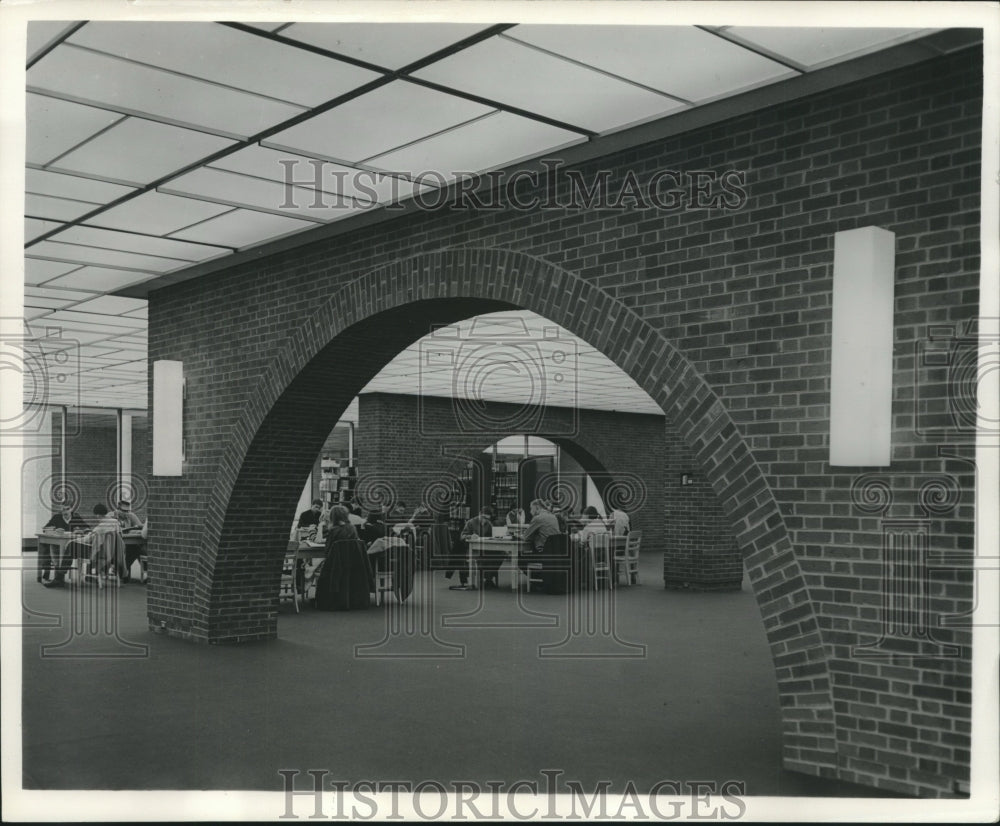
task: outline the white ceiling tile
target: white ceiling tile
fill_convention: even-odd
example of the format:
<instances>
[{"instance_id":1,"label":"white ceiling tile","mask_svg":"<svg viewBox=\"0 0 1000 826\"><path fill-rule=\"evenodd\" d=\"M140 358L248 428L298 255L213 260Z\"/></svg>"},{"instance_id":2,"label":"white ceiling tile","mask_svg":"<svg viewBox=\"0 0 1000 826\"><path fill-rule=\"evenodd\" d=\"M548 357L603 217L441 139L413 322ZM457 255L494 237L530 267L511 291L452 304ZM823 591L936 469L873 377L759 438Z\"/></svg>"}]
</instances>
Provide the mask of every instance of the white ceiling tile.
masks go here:
<instances>
[{"instance_id":1,"label":"white ceiling tile","mask_svg":"<svg viewBox=\"0 0 1000 826\"><path fill-rule=\"evenodd\" d=\"M29 296L25 296L24 301L25 307L40 308L44 308L48 310L60 309L74 302L47 297Z\"/></svg>"},{"instance_id":2,"label":"white ceiling tile","mask_svg":"<svg viewBox=\"0 0 1000 826\"><path fill-rule=\"evenodd\" d=\"M882 48L922 33L920 29L888 28L826 28L731 26L726 29L727 33L790 59L799 64L810 67L855 55L875 47Z\"/></svg>"},{"instance_id":3,"label":"white ceiling tile","mask_svg":"<svg viewBox=\"0 0 1000 826\"><path fill-rule=\"evenodd\" d=\"M200 261L230 251L226 248L196 244L177 240L86 226L72 227L52 236L52 241L79 244L113 250L138 253L191 262Z\"/></svg>"},{"instance_id":4,"label":"white ceiling tile","mask_svg":"<svg viewBox=\"0 0 1000 826\"><path fill-rule=\"evenodd\" d=\"M233 207L196 199L180 197L150 190L89 220L87 224L110 228L156 235L164 235L227 211Z\"/></svg>"},{"instance_id":5,"label":"white ceiling tile","mask_svg":"<svg viewBox=\"0 0 1000 826\"><path fill-rule=\"evenodd\" d=\"M25 170L27 192L89 202L95 204L105 204L136 190L132 188L74 175L62 174L52 171L29 168Z\"/></svg>"},{"instance_id":6,"label":"white ceiling tile","mask_svg":"<svg viewBox=\"0 0 1000 826\"><path fill-rule=\"evenodd\" d=\"M114 267L129 268L136 270L150 270L156 272L165 272L187 265L189 262L183 260L160 257L60 242L52 240L47 240L34 245L31 249L34 254L57 260L77 262L83 264L105 265Z\"/></svg>"},{"instance_id":7,"label":"white ceiling tile","mask_svg":"<svg viewBox=\"0 0 1000 826\"><path fill-rule=\"evenodd\" d=\"M474 173L509 164L521 159L584 141L583 137L575 133L505 112L504 111L369 160L370 165L393 172L410 175L419 175L431 171L447 180L452 180L464 174Z\"/></svg>"},{"instance_id":8,"label":"white ceiling tile","mask_svg":"<svg viewBox=\"0 0 1000 826\"><path fill-rule=\"evenodd\" d=\"M399 69L484 29L486 25L440 23L296 23L281 31L281 35L323 48L333 52L391 69Z\"/></svg>"},{"instance_id":9,"label":"white ceiling tile","mask_svg":"<svg viewBox=\"0 0 1000 826\"><path fill-rule=\"evenodd\" d=\"M57 168L90 174L130 183L146 184L232 145L233 141L207 134L138 118L129 118L60 159Z\"/></svg>"},{"instance_id":10,"label":"white ceiling tile","mask_svg":"<svg viewBox=\"0 0 1000 826\"><path fill-rule=\"evenodd\" d=\"M368 170L347 166L330 161L311 159L288 151L253 145L213 162L211 167L257 176L282 183L289 182L304 189L315 191L317 181L322 192L331 194L322 196L323 201L332 203L337 194L366 203L386 203L408 198L416 188L425 189L408 181Z\"/></svg>"},{"instance_id":11,"label":"white ceiling tile","mask_svg":"<svg viewBox=\"0 0 1000 826\"><path fill-rule=\"evenodd\" d=\"M246 25L254 28L258 28L265 31L273 32L283 27L288 25L288 21L280 22L259 22L241 21L243 25Z\"/></svg>"},{"instance_id":12,"label":"white ceiling tile","mask_svg":"<svg viewBox=\"0 0 1000 826\"><path fill-rule=\"evenodd\" d=\"M316 227L314 223L272 214L242 209L238 209L210 219L194 226L173 234L172 237L188 240L222 244L234 247L241 248L269 239Z\"/></svg>"},{"instance_id":13,"label":"white ceiling tile","mask_svg":"<svg viewBox=\"0 0 1000 826\"><path fill-rule=\"evenodd\" d=\"M128 114L149 114L175 123L198 126L232 136L247 137L301 113L301 107L234 90L64 44L56 48L27 72L28 88L47 91L90 103L102 104Z\"/></svg>"},{"instance_id":14,"label":"white ceiling tile","mask_svg":"<svg viewBox=\"0 0 1000 826\"><path fill-rule=\"evenodd\" d=\"M782 65L693 26L600 26L570 25L521 25L506 33L514 38L686 100L699 101L768 81L796 74Z\"/></svg>"},{"instance_id":15,"label":"white ceiling tile","mask_svg":"<svg viewBox=\"0 0 1000 826\"><path fill-rule=\"evenodd\" d=\"M488 107L402 81L395 81L274 135L263 142L266 146L285 147L304 152L315 151L326 157L355 162L494 111Z\"/></svg>"},{"instance_id":16,"label":"white ceiling tile","mask_svg":"<svg viewBox=\"0 0 1000 826\"><path fill-rule=\"evenodd\" d=\"M62 225L61 222L40 220L33 218L25 218L24 225L24 230L25 242L33 240L43 234Z\"/></svg>"},{"instance_id":17,"label":"white ceiling tile","mask_svg":"<svg viewBox=\"0 0 1000 826\"><path fill-rule=\"evenodd\" d=\"M29 216L61 222L74 220L97 209L100 205L78 201L26 193L25 198L25 214Z\"/></svg>"},{"instance_id":18,"label":"white ceiling tile","mask_svg":"<svg viewBox=\"0 0 1000 826\"><path fill-rule=\"evenodd\" d=\"M161 191L177 194L188 194L239 206L258 207L262 209L286 213L291 217L318 222L323 222L340 219L355 211L362 209L363 205L333 196L323 197L317 202L315 191L299 187L287 187L282 183L216 169L209 167L203 167L178 178L161 188Z\"/></svg>"},{"instance_id":19,"label":"white ceiling tile","mask_svg":"<svg viewBox=\"0 0 1000 826\"><path fill-rule=\"evenodd\" d=\"M115 315L125 315L134 311L147 308L147 301L143 299L108 295L93 297L76 304L73 308L74 311L92 313L99 313Z\"/></svg>"},{"instance_id":20,"label":"white ceiling tile","mask_svg":"<svg viewBox=\"0 0 1000 826\"><path fill-rule=\"evenodd\" d=\"M44 286L26 286L24 292L26 297L30 296L45 297L63 300L69 302L75 302L95 298L93 293L76 290L61 289Z\"/></svg>"},{"instance_id":21,"label":"white ceiling tile","mask_svg":"<svg viewBox=\"0 0 1000 826\"><path fill-rule=\"evenodd\" d=\"M56 278L46 283L47 287L75 288L89 290L110 292L154 278L157 274L91 266L84 266L66 275Z\"/></svg>"},{"instance_id":22,"label":"white ceiling tile","mask_svg":"<svg viewBox=\"0 0 1000 826\"><path fill-rule=\"evenodd\" d=\"M27 59L29 62L44 49L55 41L76 23L71 21L30 20L27 25L26 44Z\"/></svg>"},{"instance_id":23,"label":"white ceiling tile","mask_svg":"<svg viewBox=\"0 0 1000 826\"><path fill-rule=\"evenodd\" d=\"M79 268L78 264L51 261L41 259L25 257L25 284L36 285L70 272Z\"/></svg>"},{"instance_id":24,"label":"white ceiling tile","mask_svg":"<svg viewBox=\"0 0 1000 826\"><path fill-rule=\"evenodd\" d=\"M26 97L26 159L28 163L45 164L120 119L121 114L38 94L28 93Z\"/></svg>"},{"instance_id":25,"label":"white ceiling tile","mask_svg":"<svg viewBox=\"0 0 1000 826\"><path fill-rule=\"evenodd\" d=\"M53 313L50 318L63 324L85 330L96 329L94 325L101 325L111 331L123 335L125 328L145 327L145 320L98 313L79 312L74 309L70 310L59 310Z\"/></svg>"},{"instance_id":26,"label":"white ceiling tile","mask_svg":"<svg viewBox=\"0 0 1000 826\"><path fill-rule=\"evenodd\" d=\"M492 38L417 71L416 77L498 101L596 132L604 132L665 114L683 106L671 98L548 54L506 38Z\"/></svg>"},{"instance_id":27,"label":"white ceiling tile","mask_svg":"<svg viewBox=\"0 0 1000 826\"><path fill-rule=\"evenodd\" d=\"M132 22L102 21L89 23L71 37L69 42L228 86L311 107L341 95L381 76L377 73L310 52L212 22Z\"/></svg>"}]
</instances>

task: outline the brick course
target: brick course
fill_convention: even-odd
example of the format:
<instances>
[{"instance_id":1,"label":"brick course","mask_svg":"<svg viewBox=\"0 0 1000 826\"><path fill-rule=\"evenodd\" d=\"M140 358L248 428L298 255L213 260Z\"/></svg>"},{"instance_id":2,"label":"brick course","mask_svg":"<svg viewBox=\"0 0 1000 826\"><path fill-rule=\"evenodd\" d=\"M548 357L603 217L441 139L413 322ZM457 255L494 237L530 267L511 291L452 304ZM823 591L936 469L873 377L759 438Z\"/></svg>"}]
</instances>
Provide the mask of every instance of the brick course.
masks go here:
<instances>
[{"instance_id":1,"label":"brick course","mask_svg":"<svg viewBox=\"0 0 1000 826\"><path fill-rule=\"evenodd\" d=\"M710 483L743 554L775 659L788 768L913 794L946 795L969 774L970 628L936 626L938 617L971 611L974 475L970 411L975 391L963 377L962 342L978 313L981 50L972 49L619 153L579 167L587 179L608 168L610 190L663 169L742 170L748 199L742 208L470 210L404 214L393 222L275 254L150 294L150 357L183 360L187 386L185 477L153 479L150 615L176 635L216 642L273 637L277 567L301 484L338 415L379 368L432 327L484 312L523 307L547 316L603 351L650 393L695 459L695 473ZM892 466L884 469L830 467L827 463L833 233L869 224L894 231L897 245ZM927 582L927 595L915 610L925 629L894 620L884 596L902 585L886 579L885 552L905 542L914 579ZM953 353L944 367L925 356L929 341Z\"/></svg>"}]
</instances>

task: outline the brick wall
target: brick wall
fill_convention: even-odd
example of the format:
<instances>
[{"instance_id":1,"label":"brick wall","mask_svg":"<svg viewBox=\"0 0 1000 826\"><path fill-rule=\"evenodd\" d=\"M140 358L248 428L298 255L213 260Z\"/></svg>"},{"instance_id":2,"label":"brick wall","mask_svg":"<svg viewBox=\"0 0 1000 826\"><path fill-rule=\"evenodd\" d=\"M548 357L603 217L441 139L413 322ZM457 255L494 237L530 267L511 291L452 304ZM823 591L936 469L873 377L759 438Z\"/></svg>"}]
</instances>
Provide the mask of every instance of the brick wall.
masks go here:
<instances>
[{"instance_id":1,"label":"brick wall","mask_svg":"<svg viewBox=\"0 0 1000 826\"><path fill-rule=\"evenodd\" d=\"M666 519L666 533L663 557L663 577L666 588L705 591L727 591L741 589L744 571L741 553L726 516L708 480L698 467L693 453L671 427L665 426L663 440L663 466ZM690 484L681 484L684 475L690 476ZM644 532L642 544L647 542Z\"/></svg>"},{"instance_id":2,"label":"brick wall","mask_svg":"<svg viewBox=\"0 0 1000 826\"><path fill-rule=\"evenodd\" d=\"M96 521L93 511L94 506L99 503L111 508L117 484L117 414L85 412L72 416L72 425L66 436L65 474L66 486L62 491L73 501L80 516L91 523ZM53 451L52 467L53 495L59 495L58 481L61 477L61 438L62 416L54 416Z\"/></svg>"},{"instance_id":3,"label":"brick wall","mask_svg":"<svg viewBox=\"0 0 1000 826\"><path fill-rule=\"evenodd\" d=\"M150 621L191 639L233 641L273 637L280 548L305 476L339 413L389 359L436 324L511 307L531 308L586 339L627 371L662 408L714 490L742 551L775 659L787 767L906 793L945 795L969 774L970 628L938 626L937 620L972 608L973 474L968 382L962 383L962 337L978 314L981 50L972 49L620 153L580 167L587 180L606 168L611 191L664 169L744 172L745 205L679 209L443 210L405 215L387 224L254 260L150 295L149 357L181 359L187 379L187 459L182 479L153 479L151 558ZM833 233L868 224L894 231L897 247L892 465L883 471L827 465ZM902 583L887 578L887 555L913 549L891 569L928 582L926 596L898 623L882 601ZM921 347L952 341L943 365L928 362ZM923 564L933 554L948 563L933 570ZM914 634L914 619L926 620L927 634Z\"/></svg>"},{"instance_id":4,"label":"brick wall","mask_svg":"<svg viewBox=\"0 0 1000 826\"><path fill-rule=\"evenodd\" d=\"M434 501L434 482L448 487L467 460L480 457L484 450L504 436L513 435L501 429L486 429L485 422L515 421L524 408L491 402L481 410L482 433L459 427L455 407L450 399L371 393L359 397L358 445L365 460L359 469L359 486L364 489L372 484L387 484L409 506ZM599 491L617 481L621 498L632 498L630 511L634 526L645 531L647 552L662 552L664 533L664 495L664 417L591 410L574 411L561 408L547 408L538 415L542 426L533 432L571 450L586 472L591 472ZM535 495L548 497L553 479L541 480L544 490L537 490ZM567 479L579 488L583 479Z\"/></svg>"}]
</instances>

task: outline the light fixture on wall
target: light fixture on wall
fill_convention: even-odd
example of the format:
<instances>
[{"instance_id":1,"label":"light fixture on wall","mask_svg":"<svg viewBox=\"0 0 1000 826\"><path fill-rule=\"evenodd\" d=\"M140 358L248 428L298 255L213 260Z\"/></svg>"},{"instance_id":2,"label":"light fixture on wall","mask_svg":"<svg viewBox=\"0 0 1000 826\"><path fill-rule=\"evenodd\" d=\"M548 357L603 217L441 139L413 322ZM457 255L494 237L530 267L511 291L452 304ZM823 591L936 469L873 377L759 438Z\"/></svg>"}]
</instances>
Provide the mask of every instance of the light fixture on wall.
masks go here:
<instances>
[{"instance_id":1,"label":"light fixture on wall","mask_svg":"<svg viewBox=\"0 0 1000 826\"><path fill-rule=\"evenodd\" d=\"M681 476L681 486L689 486L693 485L693 473L683 473Z\"/></svg>"},{"instance_id":2,"label":"light fixture on wall","mask_svg":"<svg viewBox=\"0 0 1000 826\"><path fill-rule=\"evenodd\" d=\"M891 463L891 428L894 284L894 233L877 227L863 227L835 233L832 308L832 329L830 427L830 465L835 466L885 466Z\"/></svg>"},{"instance_id":3,"label":"light fixture on wall","mask_svg":"<svg viewBox=\"0 0 1000 826\"><path fill-rule=\"evenodd\" d=\"M153 363L153 417L152 421L153 439L153 475L168 476L181 476L184 456L183 447L183 409L184 391L183 362L160 360Z\"/></svg>"}]
</instances>

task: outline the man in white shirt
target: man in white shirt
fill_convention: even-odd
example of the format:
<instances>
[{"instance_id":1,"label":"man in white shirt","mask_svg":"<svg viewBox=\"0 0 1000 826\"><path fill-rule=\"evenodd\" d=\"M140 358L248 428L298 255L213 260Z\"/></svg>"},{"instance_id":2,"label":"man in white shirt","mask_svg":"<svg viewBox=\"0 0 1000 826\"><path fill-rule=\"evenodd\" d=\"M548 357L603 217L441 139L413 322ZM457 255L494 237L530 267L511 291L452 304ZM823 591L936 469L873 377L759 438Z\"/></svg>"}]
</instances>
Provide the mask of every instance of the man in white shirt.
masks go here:
<instances>
[{"instance_id":1,"label":"man in white shirt","mask_svg":"<svg viewBox=\"0 0 1000 826\"><path fill-rule=\"evenodd\" d=\"M614 536L626 536L630 530L630 520L628 514L617 508L613 508L609 515L610 526Z\"/></svg>"}]
</instances>

